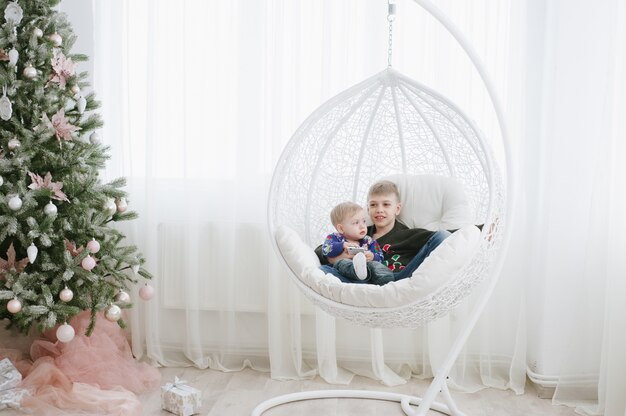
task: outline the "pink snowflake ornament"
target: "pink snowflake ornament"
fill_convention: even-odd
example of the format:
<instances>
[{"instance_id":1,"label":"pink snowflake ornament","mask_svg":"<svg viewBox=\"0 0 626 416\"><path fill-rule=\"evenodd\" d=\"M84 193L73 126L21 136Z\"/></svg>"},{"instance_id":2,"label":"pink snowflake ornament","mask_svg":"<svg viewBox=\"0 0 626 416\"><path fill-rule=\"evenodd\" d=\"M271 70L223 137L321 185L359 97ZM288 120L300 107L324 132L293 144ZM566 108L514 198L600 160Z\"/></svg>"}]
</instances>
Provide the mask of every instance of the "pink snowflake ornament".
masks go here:
<instances>
[{"instance_id":1,"label":"pink snowflake ornament","mask_svg":"<svg viewBox=\"0 0 626 416\"><path fill-rule=\"evenodd\" d=\"M18 273L21 273L29 262L29 260L27 257L22 259L18 261L16 259L16 252L13 246L13 243L11 243L7 251L7 261L0 257L0 278L5 279L8 272L14 271Z\"/></svg>"},{"instance_id":2,"label":"pink snowflake ornament","mask_svg":"<svg viewBox=\"0 0 626 416\"><path fill-rule=\"evenodd\" d=\"M55 51L54 55L51 59L51 61L53 72L50 78L50 82L55 82L59 84L59 88L65 89L66 83L68 78L74 76L75 72L75 63L71 59L66 57L63 53L59 51Z\"/></svg>"},{"instance_id":3,"label":"pink snowflake ornament","mask_svg":"<svg viewBox=\"0 0 626 416\"><path fill-rule=\"evenodd\" d=\"M47 121L49 119L45 113L42 117L42 121L46 126L50 124L55 131L56 136L59 141L62 139L67 140L67 141L72 140L72 134L80 129L80 127L72 125L69 120L65 115L65 109L61 108L58 112L53 115L51 120Z\"/></svg>"},{"instance_id":4,"label":"pink snowflake ornament","mask_svg":"<svg viewBox=\"0 0 626 416\"><path fill-rule=\"evenodd\" d=\"M52 182L52 177L50 172L46 173L45 178L31 172L28 172L31 178L32 182L28 187L33 190L38 189L47 189L52 190L53 194L52 198L57 200L62 201L70 202L66 195L61 190L63 186L63 182Z\"/></svg>"}]
</instances>

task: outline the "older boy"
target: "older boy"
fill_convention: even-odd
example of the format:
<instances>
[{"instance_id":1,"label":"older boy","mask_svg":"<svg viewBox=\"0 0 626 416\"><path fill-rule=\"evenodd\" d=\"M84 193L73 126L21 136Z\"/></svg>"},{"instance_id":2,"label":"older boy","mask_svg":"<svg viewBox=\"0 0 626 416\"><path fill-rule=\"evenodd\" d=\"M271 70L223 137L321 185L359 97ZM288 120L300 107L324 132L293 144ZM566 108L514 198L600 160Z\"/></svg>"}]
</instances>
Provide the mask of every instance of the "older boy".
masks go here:
<instances>
[{"instance_id":1,"label":"older boy","mask_svg":"<svg viewBox=\"0 0 626 416\"><path fill-rule=\"evenodd\" d=\"M397 187L393 182L383 180L373 184L368 191L368 213L373 223L368 229L368 234L377 240L383 252L384 258L383 264L392 270L396 281L410 277L424 260L442 241L450 235L449 230L433 231L417 228L409 228L396 219L401 210L400 196Z\"/></svg>"}]
</instances>

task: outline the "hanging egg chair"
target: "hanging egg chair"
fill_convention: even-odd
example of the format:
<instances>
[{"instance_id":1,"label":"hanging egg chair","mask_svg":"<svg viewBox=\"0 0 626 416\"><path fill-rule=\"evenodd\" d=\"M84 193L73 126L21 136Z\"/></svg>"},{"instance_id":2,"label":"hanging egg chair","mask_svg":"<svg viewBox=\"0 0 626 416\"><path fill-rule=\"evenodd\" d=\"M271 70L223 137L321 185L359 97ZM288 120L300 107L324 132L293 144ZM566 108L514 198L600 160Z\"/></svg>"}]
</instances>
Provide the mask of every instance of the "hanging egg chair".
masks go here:
<instances>
[{"instance_id":1,"label":"hanging egg chair","mask_svg":"<svg viewBox=\"0 0 626 416\"><path fill-rule=\"evenodd\" d=\"M296 284L313 303L331 315L373 328L396 327L416 327L443 316L465 299L480 282L487 280L487 286L423 399L399 394L342 390L300 393L278 397L261 404L252 412L255 416L274 406L297 400L325 397L367 398L399 401L406 414L424 415L431 408L447 414L460 415L448 391L445 380L494 287L507 240L506 221L510 207L512 172L496 162L488 142L479 128L458 106L437 92L389 67L329 100L312 113L295 132L279 159L271 183L268 204L268 225L274 249ZM453 242L444 241L441 246L470 246L459 260L439 255L441 266L448 274L424 291L414 291L409 281L420 281L414 277L382 286L342 284L319 270L319 263L313 252L332 228L328 214L333 206L344 200L365 202L369 186L382 178L390 178L395 181L413 181L417 178L442 178L462 188L468 211ZM506 130L502 111L490 81L479 60L463 36L442 13L426 0L414 0L438 20L457 39L480 74L494 106L502 134L503 145L509 164ZM443 395L447 404L433 402L439 390ZM389 3L390 17L395 11L395 4ZM475 226L466 224L484 224L480 232ZM406 224L410 227L425 227L421 224Z\"/></svg>"}]
</instances>

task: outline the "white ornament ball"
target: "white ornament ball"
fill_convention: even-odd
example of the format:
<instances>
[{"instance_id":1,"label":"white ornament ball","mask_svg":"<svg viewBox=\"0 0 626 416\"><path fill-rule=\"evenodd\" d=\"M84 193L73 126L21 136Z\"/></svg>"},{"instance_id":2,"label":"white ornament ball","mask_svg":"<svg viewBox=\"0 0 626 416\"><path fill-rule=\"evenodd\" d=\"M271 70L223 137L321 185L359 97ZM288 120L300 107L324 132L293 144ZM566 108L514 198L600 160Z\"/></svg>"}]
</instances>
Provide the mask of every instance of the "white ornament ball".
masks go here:
<instances>
[{"instance_id":1,"label":"white ornament ball","mask_svg":"<svg viewBox=\"0 0 626 416\"><path fill-rule=\"evenodd\" d=\"M11 150L15 150L19 148L21 146L21 142L16 138L12 138L14 139L9 140L8 144L8 148Z\"/></svg>"},{"instance_id":2,"label":"white ornament ball","mask_svg":"<svg viewBox=\"0 0 626 416\"><path fill-rule=\"evenodd\" d=\"M29 65L24 68L23 73L24 77L28 79L32 79L36 78L37 74L37 70L29 64Z\"/></svg>"},{"instance_id":3,"label":"white ornament ball","mask_svg":"<svg viewBox=\"0 0 626 416\"><path fill-rule=\"evenodd\" d=\"M9 208L14 211L15 211L19 210L22 206L22 201L19 196L14 196L10 198L8 202Z\"/></svg>"},{"instance_id":4,"label":"white ornament ball","mask_svg":"<svg viewBox=\"0 0 626 416\"><path fill-rule=\"evenodd\" d=\"M48 38L52 43L55 47L57 47L61 46L62 42L62 37L56 32L48 36Z\"/></svg>"},{"instance_id":5,"label":"white ornament ball","mask_svg":"<svg viewBox=\"0 0 626 416\"><path fill-rule=\"evenodd\" d=\"M64 325L59 326L59 327L56 332L57 339L61 342L66 343L67 343L73 340L75 335L75 331L73 327L70 325L66 323L62 324Z\"/></svg>"},{"instance_id":6,"label":"white ornament ball","mask_svg":"<svg viewBox=\"0 0 626 416\"><path fill-rule=\"evenodd\" d=\"M77 101L76 106L80 114L83 114L86 108L86 103L87 105L86 99L82 96L80 96Z\"/></svg>"},{"instance_id":7,"label":"white ornament ball","mask_svg":"<svg viewBox=\"0 0 626 416\"><path fill-rule=\"evenodd\" d=\"M72 290L66 287L59 293L59 298L64 302L68 302L72 300L74 295Z\"/></svg>"},{"instance_id":8,"label":"white ornament ball","mask_svg":"<svg viewBox=\"0 0 626 416\"><path fill-rule=\"evenodd\" d=\"M33 33L37 38L41 38L43 35L43 31L39 28L37 27L33 29Z\"/></svg>"},{"instance_id":9,"label":"white ornament ball","mask_svg":"<svg viewBox=\"0 0 626 416\"><path fill-rule=\"evenodd\" d=\"M154 294L154 289L151 285L145 284L139 291L139 295L143 300L147 301L153 298Z\"/></svg>"},{"instance_id":10,"label":"white ornament ball","mask_svg":"<svg viewBox=\"0 0 626 416\"><path fill-rule=\"evenodd\" d=\"M7 304L7 309L10 313L15 314L21 311L22 309L22 303L16 298L12 298Z\"/></svg>"},{"instance_id":11,"label":"white ornament ball","mask_svg":"<svg viewBox=\"0 0 626 416\"><path fill-rule=\"evenodd\" d=\"M90 271L96 266L96 262L94 258L89 255L88 256L84 258L81 262L81 265L85 270Z\"/></svg>"},{"instance_id":12,"label":"white ornament ball","mask_svg":"<svg viewBox=\"0 0 626 416\"><path fill-rule=\"evenodd\" d=\"M31 243L31 244L27 249L27 256L29 260L29 261L32 265L35 261L37 257L38 253L38 248L33 244L35 243Z\"/></svg>"},{"instance_id":13,"label":"white ornament ball","mask_svg":"<svg viewBox=\"0 0 626 416\"><path fill-rule=\"evenodd\" d=\"M97 144L101 143L100 137L98 133L97 132L93 132L89 137L89 141L93 144Z\"/></svg>"},{"instance_id":14,"label":"white ornament ball","mask_svg":"<svg viewBox=\"0 0 626 416\"><path fill-rule=\"evenodd\" d=\"M128 206L125 198L122 197L117 199L116 202L117 211L121 213L125 212L127 210Z\"/></svg>"},{"instance_id":15,"label":"white ornament ball","mask_svg":"<svg viewBox=\"0 0 626 416\"><path fill-rule=\"evenodd\" d=\"M44 213L49 216L53 216L57 214L58 210L55 204L54 204L50 201L44 208Z\"/></svg>"},{"instance_id":16,"label":"white ornament ball","mask_svg":"<svg viewBox=\"0 0 626 416\"><path fill-rule=\"evenodd\" d=\"M108 199L103 203L103 208L106 214L108 215L112 215L116 212L117 208L117 207L114 200L112 199Z\"/></svg>"},{"instance_id":17,"label":"white ornament ball","mask_svg":"<svg viewBox=\"0 0 626 416\"><path fill-rule=\"evenodd\" d=\"M73 85L72 85L70 89L72 93L77 94L80 92L80 88L79 85L75 84Z\"/></svg>"},{"instance_id":18,"label":"white ornament ball","mask_svg":"<svg viewBox=\"0 0 626 416\"><path fill-rule=\"evenodd\" d=\"M100 250L100 246L99 242L94 239L93 239L87 243L87 249L92 253L96 253Z\"/></svg>"},{"instance_id":19,"label":"white ornament ball","mask_svg":"<svg viewBox=\"0 0 626 416\"><path fill-rule=\"evenodd\" d=\"M126 292L122 290L121 290L115 295L114 299L117 303L121 303L123 304L130 303L131 299L130 300L130 295Z\"/></svg>"},{"instance_id":20,"label":"white ornament ball","mask_svg":"<svg viewBox=\"0 0 626 416\"><path fill-rule=\"evenodd\" d=\"M112 304L105 310L105 315L106 319L112 322L116 322L117 321L121 318L122 312L121 308L119 306Z\"/></svg>"},{"instance_id":21,"label":"white ornament ball","mask_svg":"<svg viewBox=\"0 0 626 416\"><path fill-rule=\"evenodd\" d=\"M2 186L4 182L4 180L2 176L0 176L0 186Z\"/></svg>"}]
</instances>

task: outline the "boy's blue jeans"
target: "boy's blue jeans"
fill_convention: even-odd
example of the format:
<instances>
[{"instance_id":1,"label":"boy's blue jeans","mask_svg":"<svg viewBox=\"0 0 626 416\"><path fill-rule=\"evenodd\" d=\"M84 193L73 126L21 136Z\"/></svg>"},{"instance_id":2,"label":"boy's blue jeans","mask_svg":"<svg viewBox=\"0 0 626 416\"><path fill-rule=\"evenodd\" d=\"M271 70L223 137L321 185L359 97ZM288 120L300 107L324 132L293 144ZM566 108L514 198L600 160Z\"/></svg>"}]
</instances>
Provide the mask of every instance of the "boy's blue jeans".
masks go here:
<instances>
[{"instance_id":1,"label":"boy's blue jeans","mask_svg":"<svg viewBox=\"0 0 626 416\"><path fill-rule=\"evenodd\" d=\"M413 273L430 253L450 235L450 231L442 230L434 233L427 242L417 253L404 269L398 272L393 273L394 280L396 281L411 277ZM332 265L323 265L319 268L326 273L330 273L339 278L342 282L349 283L371 283L368 273L368 279L362 281L355 278L354 279L344 276L337 268ZM336 263L342 263L340 261ZM368 268L370 263L369 261Z\"/></svg>"}]
</instances>

